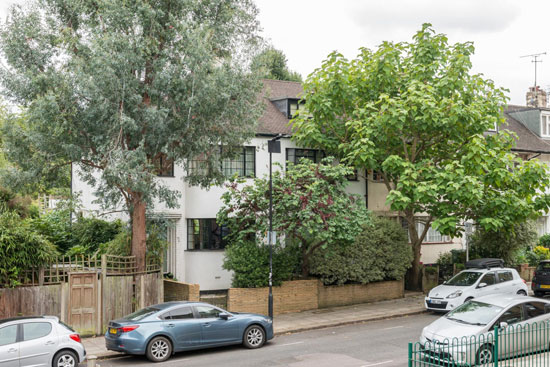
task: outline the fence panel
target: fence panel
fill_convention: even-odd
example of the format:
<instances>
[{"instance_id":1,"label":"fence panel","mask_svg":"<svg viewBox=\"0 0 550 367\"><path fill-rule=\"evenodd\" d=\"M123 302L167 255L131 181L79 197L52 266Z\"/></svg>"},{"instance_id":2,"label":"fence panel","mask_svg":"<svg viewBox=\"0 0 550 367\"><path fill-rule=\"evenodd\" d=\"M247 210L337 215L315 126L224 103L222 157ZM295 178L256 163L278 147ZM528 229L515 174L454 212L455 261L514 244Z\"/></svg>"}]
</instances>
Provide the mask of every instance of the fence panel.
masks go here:
<instances>
[{"instance_id":1,"label":"fence panel","mask_svg":"<svg viewBox=\"0 0 550 367\"><path fill-rule=\"evenodd\" d=\"M0 289L0 319L22 315L26 316L35 315L52 315L57 316L62 320L67 321L67 307L63 307L68 301L68 284L59 284L57 285L52 285L28 287L9 288Z\"/></svg>"},{"instance_id":2,"label":"fence panel","mask_svg":"<svg viewBox=\"0 0 550 367\"><path fill-rule=\"evenodd\" d=\"M103 330L105 332L109 321L120 318L133 312L134 310L134 301L133 276L129 275L130 276L109 276L105 277L102 285L103 300L102 298L103 304L102 308L103 312L102 323Z\"/></svg>"},{"instance_id":3,"label":"fence panel","mask_svg":"<svg viewBox=\"0 0 550 367\"><path fill-rule=\"evenodd\" d=\"M153 273L149 274L144 274L136 276L135 291L136 299L136 303L139 309L145 307L155 304L162 303L164 298L163 291L163 279L161 273Z\"/></svg>"},{"instance_id":4,"label":"fence panel","mask_svg":"<svg viewBox=\"0 0 550 367\"><path fill-rule=\"evenodd\" d=\"M531 322L532 323L519 323L483 333L481 335L459 338L436 340L427 339L416 343L409 343L408 356L408 367L463 366L513 367L550 366L550 320Z\"/></svg>"}]
</instances>

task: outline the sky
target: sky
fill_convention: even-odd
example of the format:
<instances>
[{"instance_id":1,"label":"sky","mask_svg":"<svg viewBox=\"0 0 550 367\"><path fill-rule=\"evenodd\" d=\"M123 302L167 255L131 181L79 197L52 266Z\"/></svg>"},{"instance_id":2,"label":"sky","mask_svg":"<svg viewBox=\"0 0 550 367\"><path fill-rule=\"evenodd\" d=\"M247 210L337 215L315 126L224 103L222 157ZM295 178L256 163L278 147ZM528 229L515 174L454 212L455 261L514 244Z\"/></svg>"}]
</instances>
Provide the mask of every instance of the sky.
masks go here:
<instances>
[{"instance_id":1,"label":"sky","mask_svg":"<svg viewBox=\"0 0 550 367\"><path fill-rule=\"evenodd\" d=\"M495 81L496 85L509 90L510 103L524 105L526 90L534 84L534 65L530 57L520 58L525 55L548 52L540 58L543 62L537 64L537 83L541 88L550 90L550 39L548 29L550 9L550 1L542 0L359 0L255 0L259 13L259 20L263 30L263 36L286 55L290 69L297 71L305 77L319 67L330 52L337 51L349 58L355 57L360 47L374 49L383 41L411 41L413 35L426 22L431 23L436 31L447 35L451 43L472 41L477 49L473 58L473 71ZM14 3L24 3L29 0L0 0L0 19L5 19L8 7Z\"/></svg>"}]
</instances>

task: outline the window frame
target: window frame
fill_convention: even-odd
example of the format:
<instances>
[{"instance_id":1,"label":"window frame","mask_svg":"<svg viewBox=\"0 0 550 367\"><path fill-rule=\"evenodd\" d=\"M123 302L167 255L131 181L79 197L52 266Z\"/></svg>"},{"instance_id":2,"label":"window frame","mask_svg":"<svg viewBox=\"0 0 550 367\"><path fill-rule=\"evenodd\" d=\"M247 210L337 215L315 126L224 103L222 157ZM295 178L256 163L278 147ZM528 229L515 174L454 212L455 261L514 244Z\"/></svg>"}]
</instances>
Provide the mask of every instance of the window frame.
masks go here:
<instances>
[{"instance_id":1,"label":"window frame","mask_svg":"<svg viewBox=\"0 0 550 367\"><path fill-rule=\"evenodd\" d=\"M152 161L155 166L155 169L157 177L175 177L174 170L174 161L167 158L167 155L164 153L160 153L158 158ZM168 160L169 162L170 160L169 166L170 167L165 170L164 171L164 166Z\"/></svg>"},{"instance_id":2,"label":"window frame","mask_svg":"<svg viewBox=\"0 0 550 367\"><path fill-rule=\"evenodd\" d=\"M546 138L550 138L550 114L541 112L540 119L540 136ZM546 129L546 135L544 132Z\"/></svg>"},{"instance_id":3,"label":"window frame","mask_svg":"<svg viewBox=\"0 0 550 367\"><path fill-rule=\"evenodd\" d=\"M430 227L422 243L423 244L446 244L453 243L452 240L451 236L441 234L440 232L434 229L433 228L430 223ZM430 241L430 231L434 231L438 233L439 233L441 241ZM420 221L416 221L415 225L418 233L420 235L424 229L425 223L424 223ZM410 242L410 236L409 238L409 244Z\"/></svg>"},{"instance_id":4,"label":"window frame","mask_svg":"<svg viewBox=\"0 0 550 367\"><path fill-rule=\"evenodd\" d=\"M486 287L493 286L497 284L498 284L498 282L497 273L494 271L489 271L485 273L479 278L478 284L476 288L479 288L479 286L481 283L485 283L486 285ZM483 279L491 274L494 278L494 282L491 284L488 283L483 281Z\"/></svg>"},{"instance_id":5,"label":"window frame","mask_svg":"<svg viewBox=\"0 0 550 367\"><path fill-rule=\"evenodd\" d=\"M546 303L538 301L531 301L522 304L523 308L524 315L523 317L523 321L527 321L534 318L542 316L548 313L549 310ZM527 308L529 304L530 305L538 309L538 308L531 304L539 304L543 306L542 309L542 314L530 317L528 312L529 312Z\"/></svg>"},{"instance_id":6,"label":"window frame","mask_svg":"<svg viewBox=\"0 0 550 367\"><path fill-rule=\"evenodd\" d=\"M326 157L324 151L318 149L296 148L286 148L285 151L285 162L289 162L293 164L299 164L299 159L304 158L309 159L309 157L303 155L303 154L297 159L296 151L305 152L312 152L313 154L313 158L312 163L316 164L320 163L321 160ZM289 153L292 149L294 151L293 154L294 159L293 160L289 160Z\"/></svg>"},{"instance_id":7,"label":"window frame","mask_svg":"<svg viewBox=\"0 0 550 367\"><path fill-rule=\"evenodd\" d=\"M187 227L186 251L224 251L227 244L224 238L227 234L227 232L224 236L224 231L228 227L221 226L217 223L216 218L185 218L187 219L186 223ZM194 231L190 234L190 228L194 227L194 224L191 225L189 224L196 220L200 221L199 222L199 241L203 240L202 239L203 234L201 232L202 228L205 228L201 225L201 221L205 221L207 220L215 222L220 232L220 248L200 248L200 242L199 243L199 248L189 248L190 242L190 237L195 235Z\"/></svg>"},{"instance_id":8,"label":"window frame","mask_svg":"<svg viewBox=\"0 0 550 367\"><path fill-rule=\"evenodd\" d=\"M164 320L168 320L177 321L195 319L196 317L195 313L193 309L193 306L187 305L185 306L181 306L174 309L162 315L162 319ZM189 310L192 317L184 318L174 318L172 317L172 313L185 308Z\"/></svg>"},{"instance_id":9,"label":"window frame","mask_svg":"<svg viewBox=\"0 0 550 367\"><path fill-rule=\"evenodd\" d=\"M233 177L235 173L237 173L238 177L247 178L256 178L256 146L245 145L241 147L241 152L239 157L234 159L232 158L227 158L221 159L220 167L223 175L228 178ZM226 175L225 172L224 164L227 160L228 162L234 161L238 162L242 158L242 169L243 175L238 174L238 172L234 172L232 174ZM247 149L250 149L252 152L252 163L253 167L251 176L247 175ZM224 147L220 146L220 155L222 152L223 148Z\"/></svg>"},{"instance_id":10,"label":"window frame","mask_svg":"<svg viewBox=\"0 0 550 367\"><path fill-rule=\"evenodd\" d=\"M220 314L224 313L228 312L227 311L212 305L202 305L198 304L200 305L194 305L193 308L195 314L195 318L200 319L210 319L215 318L213 319L218 319ZM204 318L202 318L198 309L200 307L210 307L218 311L219 311L218 316L214 317Z\"/></svg>"},{"instance_id":11,"label":"window frame","mask_svg":"<svg viewBox=\"0 0 550 367\"><path fill-rule=\"evenodd\" d=\"M514 276L511 270L499 270L496 272L497 276L497 284L508 282L514 280ZM501 280L501 273L506 273L510 275L511 277L510 279L506 280Z\"/></svg>"}]
</instances>

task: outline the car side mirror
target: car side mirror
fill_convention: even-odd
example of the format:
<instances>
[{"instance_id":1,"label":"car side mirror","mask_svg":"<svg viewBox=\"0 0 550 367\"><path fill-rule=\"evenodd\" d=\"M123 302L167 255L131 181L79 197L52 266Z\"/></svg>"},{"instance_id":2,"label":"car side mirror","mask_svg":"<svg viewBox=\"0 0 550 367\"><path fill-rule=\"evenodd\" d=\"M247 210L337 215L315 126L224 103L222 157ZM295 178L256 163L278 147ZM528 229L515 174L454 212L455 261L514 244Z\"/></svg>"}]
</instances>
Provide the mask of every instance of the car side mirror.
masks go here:
<instances>
[{"instance_id":1,"label":"car side mirror","mask_svg":"<svg viewBox=\"0 0 550 367\"><path fill-rule=\"evenodd\" d=\"M485 282L481 283L476 287L479 288L483 288L487 286L487 283L483 283Z\"/></svg>"},{"instance_id":2,"label":"car side mirror","mask_svg":"<svg viewBox=\"0 0 550 367\"><path fill-rule=\"evenodd\" d=\"M227 320L231 315L227 313L220 313L219 316L220 319Z\"/></svg>"},{"instance_id":3,"label":"car side mirror","mask_svg":"<svg viewBox=\"0 0 550 367\"><path fill-rule=\"evenodd\" d=\"M506 322L500 322L499 327L502 329L504 329L508 327L508 323Z\"/></svg>"}]
</instances>

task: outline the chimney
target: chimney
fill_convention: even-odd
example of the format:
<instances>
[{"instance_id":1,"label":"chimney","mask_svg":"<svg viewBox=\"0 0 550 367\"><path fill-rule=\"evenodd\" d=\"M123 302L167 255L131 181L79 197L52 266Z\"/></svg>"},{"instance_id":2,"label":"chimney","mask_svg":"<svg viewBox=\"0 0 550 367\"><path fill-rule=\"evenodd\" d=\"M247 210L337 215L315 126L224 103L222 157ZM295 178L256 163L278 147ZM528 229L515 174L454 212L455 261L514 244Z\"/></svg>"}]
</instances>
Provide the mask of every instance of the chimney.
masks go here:
<instances>
[{"instance_id":1,"label":"chimney","mask_svg":"<svg viewBox=\"0 0 550 367\"><path fill-rule=\"evenodd\" d=\"M546 108L547 106L547 95L545 91L543 90L538 86L534 87L529 87L529 91L526 94L526 105L529 107Z\"/></svg>"}]
</instances>

